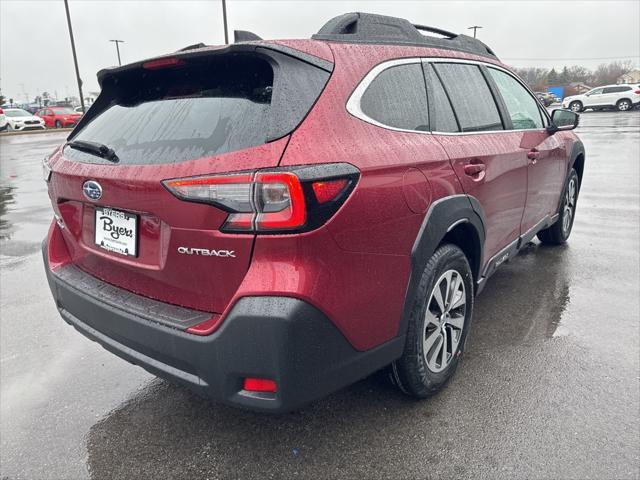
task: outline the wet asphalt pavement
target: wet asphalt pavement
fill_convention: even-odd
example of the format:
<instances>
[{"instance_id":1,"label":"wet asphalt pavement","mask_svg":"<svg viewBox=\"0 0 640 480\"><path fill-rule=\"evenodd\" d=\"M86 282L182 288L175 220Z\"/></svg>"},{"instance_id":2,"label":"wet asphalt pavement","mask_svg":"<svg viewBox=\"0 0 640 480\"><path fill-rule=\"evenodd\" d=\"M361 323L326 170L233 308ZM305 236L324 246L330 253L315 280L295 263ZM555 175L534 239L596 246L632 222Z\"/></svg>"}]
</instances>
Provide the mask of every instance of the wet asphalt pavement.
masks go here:
<instances>
[{"instance_id":1,"label":"wet asphalt pavement","mask_svg":"<svg viewBox=\"0 0 640 480\"><path fill-rule=\"evenodd\" d=\"M417 402L407 398L379 378L371 377L295 413L282 416L255 414L211 403L152 376L101 349L60 320L46 284L39 248L52 216L40 168L41 158L64 139L61 133L0 137L0 462L0 479L152 478L490 478L640 478L640 262L640 113L584 113L578 132L587 150L585 176L572 237L565 248L545 248L536 243L498 270L478 299L465 359L449 387L432 400Z\"/></svg>"}]
</instances>

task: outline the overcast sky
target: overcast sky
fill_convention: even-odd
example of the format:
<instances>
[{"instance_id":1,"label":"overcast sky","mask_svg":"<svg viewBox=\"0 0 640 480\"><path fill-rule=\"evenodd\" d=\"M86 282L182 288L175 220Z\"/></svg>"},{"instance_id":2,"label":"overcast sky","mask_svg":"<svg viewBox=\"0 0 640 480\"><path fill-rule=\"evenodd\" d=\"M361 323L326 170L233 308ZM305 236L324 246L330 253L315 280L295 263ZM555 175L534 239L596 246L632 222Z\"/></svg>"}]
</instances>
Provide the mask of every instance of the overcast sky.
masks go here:
<instances>
[{"instance_id":1,"label":"overcast sky","mask_svg":"<svg viewBox=\"0 0 640 480\"><path fill-rule=\"evenodd\" d=\"M469 25L482 25L477 35L490 46L505 63L515 66L557 66L579 64L592 68L603 62L630 59L637 65L640 61L640 0L617 1L611 0L587 1L582 0L530 1L396 1L227 0L229 29L251 30L264 38L307 38L332 16L352 11L363 11L404 17L416 23L436 26L455 32L466 33ZM221 0L69 0L81 75L85 92L98 90L95 73L103 67L117 64L115 46L108 39L123 39L121 47L122 62L126 63L173 51L194 43L216 44L223 43ZM63 0L0 0L0 86L4 95L22 101L27 93L30 99L43 91L56 92L59 98L78 96Z\"/></svg>"}]
</instances>

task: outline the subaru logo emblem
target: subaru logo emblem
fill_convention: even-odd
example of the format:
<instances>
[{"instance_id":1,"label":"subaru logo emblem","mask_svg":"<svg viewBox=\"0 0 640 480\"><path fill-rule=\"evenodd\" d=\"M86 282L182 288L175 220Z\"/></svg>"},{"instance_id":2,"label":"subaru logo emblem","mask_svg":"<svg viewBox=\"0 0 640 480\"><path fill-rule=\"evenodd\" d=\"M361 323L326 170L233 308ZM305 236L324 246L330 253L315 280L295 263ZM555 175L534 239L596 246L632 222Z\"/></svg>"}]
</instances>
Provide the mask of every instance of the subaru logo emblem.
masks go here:
<instances>
[{"instance_id":1,"label":"subaru logo emblem","mask_svg":"<svg viewBox=\"0 0 640 480\"><path fill-rule=\"evenodd\" d=\"M86 197L92 201L96 201L100 199L102 195L102 188L98 182L91 180L87 180L83 185L83 192Z\"/></svg>"}]
</instances>

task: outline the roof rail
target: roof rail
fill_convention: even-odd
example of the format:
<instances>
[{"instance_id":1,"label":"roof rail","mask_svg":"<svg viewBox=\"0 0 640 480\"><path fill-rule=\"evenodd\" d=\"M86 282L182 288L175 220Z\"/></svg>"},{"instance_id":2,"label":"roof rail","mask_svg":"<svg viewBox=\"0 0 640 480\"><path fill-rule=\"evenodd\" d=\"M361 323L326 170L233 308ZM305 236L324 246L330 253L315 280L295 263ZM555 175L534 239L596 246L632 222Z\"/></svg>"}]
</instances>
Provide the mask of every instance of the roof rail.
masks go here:
<instances>
[{"instance_id":1,"label":"roof rail","mask_svg":"<svg viewBox=\"0 0 640 480\"><path fill-rule=\"evenodd\" d=\"M457 50L498 59L494 52L482 42L466 35L453 33L437 28L414 24L405 19L368 13L355 12L341 15L333 18L326 23L316 34L312 35L312 39L341 42L404 45L410 45ZM439 35L445 38L423 35L420 30Z\"/></svg>"}]
</instances>

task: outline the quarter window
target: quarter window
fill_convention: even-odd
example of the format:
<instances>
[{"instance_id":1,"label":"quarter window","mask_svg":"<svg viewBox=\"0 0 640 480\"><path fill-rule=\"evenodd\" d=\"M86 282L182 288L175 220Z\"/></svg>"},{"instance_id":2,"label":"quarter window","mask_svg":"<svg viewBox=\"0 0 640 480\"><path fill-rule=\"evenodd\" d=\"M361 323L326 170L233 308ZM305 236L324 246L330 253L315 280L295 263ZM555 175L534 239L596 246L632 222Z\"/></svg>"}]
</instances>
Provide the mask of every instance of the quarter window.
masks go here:
<instances>
[{"instance_id":1,"label":"quarter window","mask_svg":"<svg viewBox=\"0 0 640 480\"><path fill-rule=\"evenodd\" d=\"M452 104L462 131L467 132L503 130L502 122L495 101L478 65L467 64L437 63L434 66L447 92Z\"/></svg>"},{"instance_id":2,"label":"quarter window","mask_svg":"<svg viewBox=\"0 0 640 480\"><path fill-rule=\"evenodd\" d=\"M506 105L514 130L533 129L539 129L543 127L542 119L540 113L537 102L517 80L510 75L502 71L493 68L489 68L490 75L494 80L501 95Z\"/></svg>"},{"instance_id":3,"label":"quarter window","mask_svg":"<svg viewBox=\"0 0 640 480\"><path fill-rule=\"evenodd\" d=\"M428 131L429 127L426 91L422 68L420 63L413 63L391 67L381 72L371 83L361 98L360 105L362 112L372 119L384 125L400 129Z\"/></svg>"}]
</instances>

